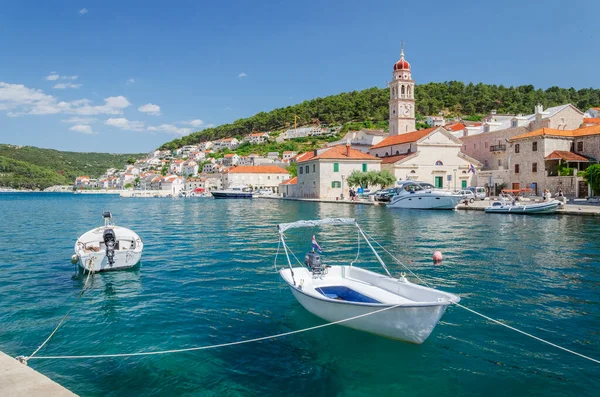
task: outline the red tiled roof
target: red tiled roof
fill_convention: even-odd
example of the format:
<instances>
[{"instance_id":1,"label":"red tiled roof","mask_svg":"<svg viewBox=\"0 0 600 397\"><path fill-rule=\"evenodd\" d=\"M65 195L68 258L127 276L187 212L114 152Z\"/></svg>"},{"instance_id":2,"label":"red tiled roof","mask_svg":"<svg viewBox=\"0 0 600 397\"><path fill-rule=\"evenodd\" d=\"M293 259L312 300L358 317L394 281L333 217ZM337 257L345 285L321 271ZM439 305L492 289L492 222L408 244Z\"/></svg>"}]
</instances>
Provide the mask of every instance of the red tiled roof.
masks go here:
<instances>
[{"instance_id":1,"label":"red tiled roof","mask_svg":"<svg viewBox=\"0 0 600 397\"><path fill-rule=\"evenodd\" d=\"M296 160L298 162L303 162L311 160L326 159L353 160L379 160L378 158L369 154L364 153L358 150L352 148L345 145L337 145L315 156L314 152L308 152L298 156Z\"/></svg>"},{"instance_id":2,"label":"red tiled roof","mask_svg":"<svg viewBox=\"0 0 600 397\"><path fill-rule=\"evenodd\" d=\"M234 156L236 154L225 154L225 156L223 157L229 158Z\"/></svg>"},{"instance_id":3,"label":"red tiled roof","mask_svg":"<svg viewBox=\"0 0 600 397\"><path fill-rule=\"evenodd\" d=\"M391 156L386 157L382 158L382 164L392 164L403 159L413 155L419 152L411 152L413 153L409 153Z\"/></svg>"},{"instance_id":4,"label":"red tiled roof","mask_svg":"<svg viewBox=\"0 0 600 397\"><path fill-rule=\"evenodd\" d=\"M577 154L567 151L562 151L556 150L551 153L544 159L549 160L556 160L561 159L567 161L585 162L589 162L590 161L586 158Z\"/></svg>"},{"instance_id":5,"label":"red tiled roof","mask_svg":"<svg viewBox=\"0 0 600 397\"><path fill-rule=\"evenodd\" d=\"M583 121L584 123L595 124L600 124L600 118L584 118Z\"/></svg>"},{"instance_id":6,"label":"red tiled roof","mask_svg":"<svg viewBox=\"0 0 600 397\"><path fill-rule=\"evenodd\" d=\"M594 125L592 126L584 127L574 130L559 130L547 128L538 129L524 134L518 135L510 139L511 141L516 140L539 136L548 136L571 137L577 137L582 136L595 135L600 134L600 125Z\"/></svg>"},{"instance_id":7,"label":"red tiled roof","mask_svg":"<svg viewBox=\"0 0 600 397\"><path fill-rule=\"evenodd\" d=\"M454 124L449 124L443 127L446 129L450 131L456 132L457 131L464 130L464 129L466 126L462 123L452 123Z\"/></svg>"},{"instance_id":8,"label":"red tiled roof","mask_svg":"<svg viewBox=\"0 0 600 397\"><path fill-rule=\"evenodd\" d=\"M373 149L402 144L407 143L415 142L421 139L427 135L440 127L434 127L426 129L415 131L407 133L400 134L395 136L391 136L383 140L379 143L370 148Z\"/></svg>"},{"instance_id":9,"label":"red tiled roof","mask_svg":"<svg viewBox=\"0 0 600 397\"><path fill-rule=\"evenodd\" d=\"M229 173L262 173L283 174L290 174L287 170L277 166L270 166L265 165L261 166L239 166L229 169Z\"/></svg>"},{"instance_id":10,"label":"red tiled roof","mask_svg":"<svg viewBox=\"0 0 600 397\"><path fill-rule=\"evenodd\" d=\"M297 184L297 177L293 177L293 178L287 180L281 183L283 185L293 185Z\"/></svg>"}]
</instances>

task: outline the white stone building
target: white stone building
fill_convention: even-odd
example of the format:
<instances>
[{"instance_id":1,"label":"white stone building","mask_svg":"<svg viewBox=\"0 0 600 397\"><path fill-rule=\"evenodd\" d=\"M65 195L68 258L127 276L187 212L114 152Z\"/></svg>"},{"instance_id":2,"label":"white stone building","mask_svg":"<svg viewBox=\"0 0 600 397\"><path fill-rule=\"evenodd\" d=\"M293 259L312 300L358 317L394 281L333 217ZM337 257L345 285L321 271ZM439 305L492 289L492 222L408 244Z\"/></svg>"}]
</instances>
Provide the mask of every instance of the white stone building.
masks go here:
<instances>
[{"instance_id":1,"label":"white stone building","mask_svg":"<svg viewBox=\"0 0 600 397\"><path fill-rule=\"evenodd\" d=\"M353 171L365 172L372 171L380 171L381 160L375 157L345 145L339 145L334 147L321 149L299 155L297 159L297 186L296 193L299 198L311 198L332 199L348 197L349 188L346 180Z\"/></svg>"},{"instance_id":2,"label":"white stone building","mask_svg":"<svg viewBox=\"0 0 600 397\"><path fill-rule=\"evenodd\" d=\"M215 150L231 149L230 150L237 148L239 145L238 139L234 138L225 138L220 140L214 141L213 148Z\"/></svg>"},{"instance_id":3,"label":"white stone building","mask_svg":"<svg viewBox=\"0 0 600 397\"><path fill-rule=\"evenodd\" d=\"M227 172L223 173L223 186L226 188L236 185L250 185L254 190L263 189L269 189L278 194L280 183L290 178L289 172L286 169L275 166L238 166L229 169Z\"/></svg>"},{"instance_id":4,"label":"white stone building","mask_svg":"<svg viewBox=\"0 0 600 397\"><path fill-rule=\"evenodd\" d=\"M370 149L370 154L382 159L381 168L388 170L399 180L416 180L430 183L439 188L451 190L462 189L472 185L473 172L469 172L471 164L476 170L481 168L481 164L476 160L461 153L462 142L442 127L434 127L428 129L411 132L389 137Z\"/></svg>"},{"instance_id":5,"label":"white stone building","mask_svg":"<svg viewBox=\"0 0 600 397\"><path fill-rule=\"evenodd\" d=\"M431 127L437 127L442 126L445 124L445 120L443 116L427 116L425 120L426 123Z\"/></svg>"},{"instance_id":6,"label":"white stone building","mask_svg":"<svg viewBox=\"0 0 600 397\"><path fill-rule=\"evenodd\" d=\"M350 131L340 140L326 144L330 147L341 145L345 145L349 143L352 148L367 153L371 147L377 144L390 135L382 130L361 130L359 131Z\"/></svg>"},{"instance_id":7,"label":"white stone building","mask_svg":"<svg viewBox=\"0 0 600 397\"><path fill-rule=\"evenodd\" d=\"M199 165L193 160L188 160L182 164L182 170L181 174L185 176L195 176L198 172Z\"/></svg>"},{"instance_id":8,"label":"white stone building","mask_svg":"<svg viewBox=\"0 0 600 397\"><path fill-rule=\"evenodd\" d=\"M167 175L161 179L160 184L160 190L167 191L174 196L178 195L184 188L184 179L179 176L175 175Z\"/></svg>"},{"instance_id":9,"label":"white stone building","mask_svg":"<svg viewBox=\"0 0 600 397\"><path fill-rule=\"evenodd\" d=\"M222 161L223 165L227 166L231 166L236 165L239 163L240 156L236 154L225 154Z\"/></svg>"},{"instance_id":10,"label":"white stone building","mask_svg":"<svg viewBox=\"0 0 600 397\"><path fill-rule=\"evenodd\" d=\"M252 133L244 137L243 142L247 142L251 144L260 144L268 141L270 137L269 133L263 132L258 132L256 133Z\"/></svg>"}]
</instances>

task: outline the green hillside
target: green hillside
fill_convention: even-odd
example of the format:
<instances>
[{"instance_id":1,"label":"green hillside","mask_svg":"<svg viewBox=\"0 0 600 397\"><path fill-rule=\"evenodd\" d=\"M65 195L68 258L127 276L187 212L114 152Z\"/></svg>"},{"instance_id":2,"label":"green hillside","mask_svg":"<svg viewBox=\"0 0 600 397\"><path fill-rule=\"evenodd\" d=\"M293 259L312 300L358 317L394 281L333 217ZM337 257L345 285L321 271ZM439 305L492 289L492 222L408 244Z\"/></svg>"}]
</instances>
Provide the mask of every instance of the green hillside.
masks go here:
<instances>
[{"instance_id":1,"label":"green hillside","mask_svg":"<svg viewBox=\"0 0 600 397\"><path fill-rule=\"evenodd\" d=\"M415 93L417 120L422 120L424 116L434 114L444 111L446 115L467 116L476 119L494 109L501 113L532 113L537 102L547 107L570 103L584 111L591 107L600 106L600 89L587 88L578 90L553 87L543 90L530 85L507 87L500 85L476 84L452 81L440 83L429 83L416 86ZM354 91L306 101L296 105L259 113L251 117L237 120L232 123L206 129L163 144L160 149L173 149L188 144L228 137L242 137L254 131L277 131L293 126L295 114L298 118L297 125L305 125L317 123L332 125L369 121L375 123L380 123L388 119L389 113L388 109L389 89L372 87L361 91Z\"/></svg>"},{"instance_id":2,"label":"green hillside","mask_svg":"<svg viewBox=\"0 0 600 397\"><path fill-rule=\"evenodd\" d=\"M0 144L0 186L16 188L45 188L49 186L60 184L72 184L77 176L87 175L93 178L99 177L109 168L122 169L129 159L143 157L145 154L124 154L90 153L67 152L28 146L21 147L12 145Z\"/></svg>"},{"instance_id":3,"label":"green hillside","mask_svg":"<svg viewBox=\"0 0 600 397\"><path fill-rule=\"evenodd\" d=\"M47 169L22 161L0 156L0 187L8 187L16 189L44 189L47 187L55 185L63 185L72 184L74 180L70 180L63 175L58 174L54 171Z\"/></svg>"}]
</instances>

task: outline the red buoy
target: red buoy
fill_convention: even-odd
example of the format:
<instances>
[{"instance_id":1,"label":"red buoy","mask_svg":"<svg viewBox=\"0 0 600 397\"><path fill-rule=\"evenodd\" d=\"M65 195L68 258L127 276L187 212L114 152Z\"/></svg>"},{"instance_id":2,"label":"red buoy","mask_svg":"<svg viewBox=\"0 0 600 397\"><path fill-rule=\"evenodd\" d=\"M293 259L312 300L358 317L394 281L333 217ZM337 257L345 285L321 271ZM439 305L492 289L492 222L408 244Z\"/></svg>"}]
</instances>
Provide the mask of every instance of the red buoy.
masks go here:
<instances>
[{"instance_id":1,"label":"red buoy","mask_svg":"<svg viewBox=\"0 0 600 397\"><path fill-rule=\"evenodd\" d=\"M441 263L443 258L442 253L439 251L435 251L433 255L433 259L434 263Z\"/></svg>"}]
</instances>

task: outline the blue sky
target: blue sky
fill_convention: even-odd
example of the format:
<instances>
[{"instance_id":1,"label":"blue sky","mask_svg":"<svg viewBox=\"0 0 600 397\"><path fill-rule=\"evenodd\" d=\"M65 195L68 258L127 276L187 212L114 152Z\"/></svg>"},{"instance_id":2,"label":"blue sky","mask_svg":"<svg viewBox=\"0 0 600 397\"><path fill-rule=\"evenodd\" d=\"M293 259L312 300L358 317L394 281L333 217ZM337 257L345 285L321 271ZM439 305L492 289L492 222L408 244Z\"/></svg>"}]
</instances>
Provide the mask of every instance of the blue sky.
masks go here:
<instances>
[{"instance_id":1,"label":"blue sky","mask_svg":"<svg viewBox=\"0 0 600 397\"><path fill-rule=\"evenodd\" d=\"M383 87L390 78L393 64L398 58L402 39L417 83L456 80L509 85L532 84L538 87L598 87L600 79L598 71L600 32L595 16L597 5L593 0L471 1L321 1L305 0L301 2L232 0L212 1L155 0L135 1L91 0L53 1L0 1L0 142L77 151L146 152L180 135L316 97L376 86Z\"/></svg>"}]
</instances>

